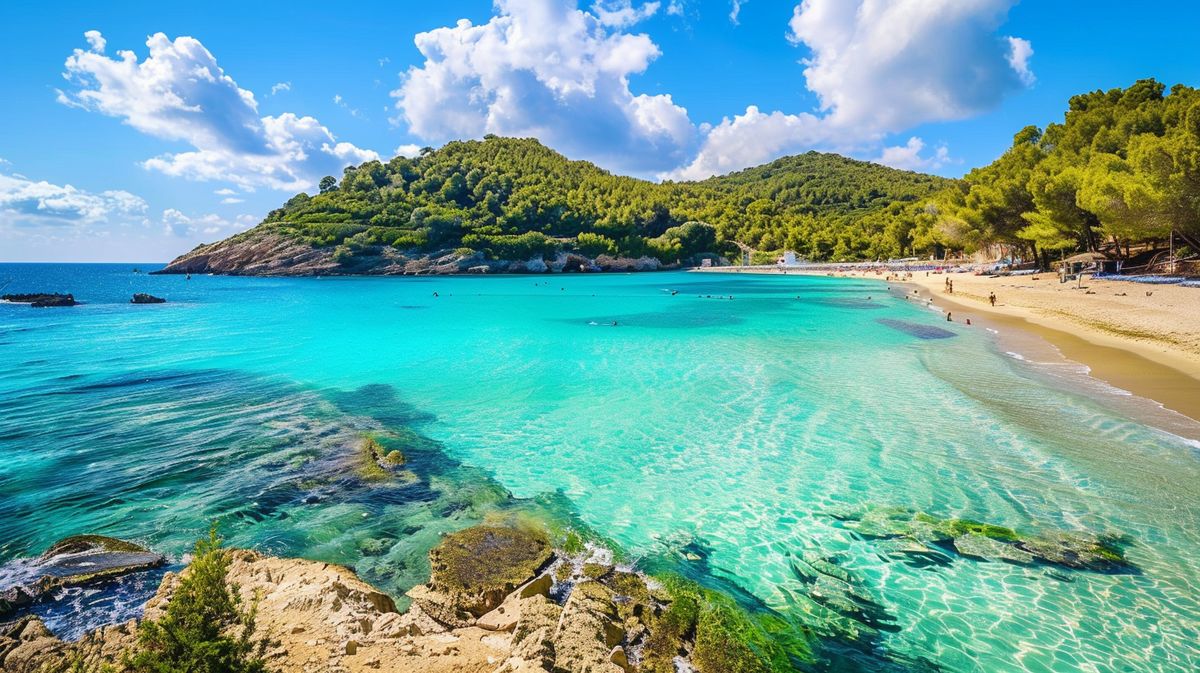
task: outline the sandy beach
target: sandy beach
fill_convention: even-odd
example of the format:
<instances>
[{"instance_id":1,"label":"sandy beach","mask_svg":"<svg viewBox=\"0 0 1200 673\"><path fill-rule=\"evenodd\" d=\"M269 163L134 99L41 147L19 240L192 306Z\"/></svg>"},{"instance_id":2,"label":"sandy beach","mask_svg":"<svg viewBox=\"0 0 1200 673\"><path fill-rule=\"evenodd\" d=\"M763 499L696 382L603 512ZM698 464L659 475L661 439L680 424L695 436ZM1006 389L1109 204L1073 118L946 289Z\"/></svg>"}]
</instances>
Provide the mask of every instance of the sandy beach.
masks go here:
<instances>
[{"instance_id":1,"label":"sandy beach","mask_svg":"<svg viewBox=\"0 0 1200 673\"><path fill-rule=\"evenodd\" d=\"M934 305L950 312L954 321L1019 329L1035 334L1054 345L1066 358L1088 366L1092 376L1200 421L1200 288L1100 280L1087 277L1081 282L1060 283L1057 274L1046 273L1035 276L986 277L965 273L947 274L919 271L903 282L893 281L891 286L903 285L923 300L933 299ZM790 268L785 273L861 277L886 281L886 273L809 271ZM704 272L784 273L783 269L761 268L749 269L715 268ZM946 291L946 279L954 281L954 293ZM991 292L998 298L994 307L988 302Z\"/></svg>"}]
</instances>

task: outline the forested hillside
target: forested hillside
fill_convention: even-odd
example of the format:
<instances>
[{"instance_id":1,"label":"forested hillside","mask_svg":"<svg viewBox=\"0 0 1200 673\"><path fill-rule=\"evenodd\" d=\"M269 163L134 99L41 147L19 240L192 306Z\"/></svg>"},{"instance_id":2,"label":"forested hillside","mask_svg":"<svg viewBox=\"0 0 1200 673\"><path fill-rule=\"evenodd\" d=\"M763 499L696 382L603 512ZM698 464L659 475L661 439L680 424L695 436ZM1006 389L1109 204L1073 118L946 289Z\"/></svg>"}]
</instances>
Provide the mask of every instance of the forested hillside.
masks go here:
<instances>
[{"instance_id":1,"label":"forested hillside","mask_svg":"<svg viewBox=\"0 0 1200 673\"><path fill-rule=\"evenodd\" d=\"M1099 91L1072 97L1063 122L1050 124L1044 129L1028 126L1015 135L1012 148L991 165L971 171L962 181L933 200L938 213L935 238L945 245L970 251L988 243L1006 243L1027 249L1045 264L1049 251L1104 250L1118 256L1128 254L1132 245L1166 247L1170 237L1193 253L1200 252L1200 90L1180 85L1168 91L1155 80L1143 80L1126 89Z\"/></svg>"},{"instance_id":2,"label":"forested hillside","mask_svg":"<svg viewBox=\"0 0 1200 673\"><path fill-rule=\"evenodd\" d=\"M340 180L326 178L318 195L298 194L265 219L319 246L341 245L340 256L353 255L382 244L401 249L471 248L495 258L522 259L564 248L586 255L650 256L669 263L703 252L729 253L737 250L734 240L763 251L790 248L820 259L899 254L905 244L885 227L859 226L863 218L899 204L915 202L950 184L945 180L827 154L810 153L701 183L655 183L611 174L587 162L570 161L535 140L489 137L481 141L453 142L412 159L403 157L347 168Z\"/></svg>"},{"instance_id":3,"label":"forested hillside","mask_svg":"<svg viewBox=\"0 0 1200 673\"><path fill-rule=\"evenodd\" d=\"M992 244L1005 244L1021 256L1047 263L1051 252L1101 249L1127 255L1131 245L1162 246L1169 237L1200 252L1200 91L1145 80L1128 87L1072 97L1063 122L1020 130L1010 150L990 165L951 180L815 152L783 158L766 165L698 182L653 182L614 175L587 162L571 161L534 140L493 137L424 149L418 157L369 162L322 179L318 195L297 194L252 231L184 255L168 269L242 272L270 254L269 272L283 272L298 259L309 265L309 272L411 272L411 260L454 257L459 268L470 261L552 259L567 252L591 259L640 258L670 264L694 262L707 253L735 257L742 250L760 251L759 261L770 260L776 251L792 250L809 259L837 261L970 253Z\"/></svg>"}]
</instances>

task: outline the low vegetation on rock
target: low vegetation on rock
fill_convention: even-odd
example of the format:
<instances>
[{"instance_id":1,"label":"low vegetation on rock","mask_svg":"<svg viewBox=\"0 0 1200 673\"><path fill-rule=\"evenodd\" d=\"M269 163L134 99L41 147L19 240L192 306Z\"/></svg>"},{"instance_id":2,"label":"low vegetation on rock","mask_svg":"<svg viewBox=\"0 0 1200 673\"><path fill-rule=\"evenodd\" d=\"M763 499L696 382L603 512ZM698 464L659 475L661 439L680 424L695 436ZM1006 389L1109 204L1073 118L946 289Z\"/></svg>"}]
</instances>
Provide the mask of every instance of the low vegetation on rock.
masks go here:
<instances>
[{"instance_id":1,"label":"low vegetation on rock","mask_svg":"<svg viewBox=\"0 0 1200 673\"><path fill-rule=\"evenodd\" d=\"M397 449L390 449L382 444L379 438L372 436L366 436L360 445L358 461L358 473L361 478L368 481L377 481L386 479L394 475L392 470L403 465L406 459L403 453Z\"/></svg>"},{"instance_id":2,"label":"low vegetation on rock","mask_svg":"<svg viewBox=\"0 0 1200 673\"><path fill-rule=\"evenodd\" d=\"M135 650L124 661L124 667L132 673L260 673L267 670L261 655L264 645L256 637L256 605L244 606L238 588L229 584L226 578L231 562L229 554L222 546L214 525L208 537L196 542L191 563L179 581L161 618L141 621Z\"/></svg>"}]
</instances>

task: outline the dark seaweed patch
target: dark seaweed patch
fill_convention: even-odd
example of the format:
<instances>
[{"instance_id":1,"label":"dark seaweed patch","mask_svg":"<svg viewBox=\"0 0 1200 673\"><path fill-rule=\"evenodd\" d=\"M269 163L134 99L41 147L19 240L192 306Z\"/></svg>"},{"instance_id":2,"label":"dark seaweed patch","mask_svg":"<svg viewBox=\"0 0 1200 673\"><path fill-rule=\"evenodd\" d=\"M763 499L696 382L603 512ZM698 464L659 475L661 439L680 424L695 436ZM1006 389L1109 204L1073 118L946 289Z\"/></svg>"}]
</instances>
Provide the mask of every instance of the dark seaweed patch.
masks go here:
<instances>
[{"instance_id":1,"label":"dark seaweed patch","mask_svg":"<svg viewBox=\"0 0 1200 673\"><path fill-rule=\"evenodd\" d=\"M957 336L954 332L939 327L889 318L880 318L875 321L896 330L924 340L930 340L951 338Z\"/></svg>"}]
</instances>

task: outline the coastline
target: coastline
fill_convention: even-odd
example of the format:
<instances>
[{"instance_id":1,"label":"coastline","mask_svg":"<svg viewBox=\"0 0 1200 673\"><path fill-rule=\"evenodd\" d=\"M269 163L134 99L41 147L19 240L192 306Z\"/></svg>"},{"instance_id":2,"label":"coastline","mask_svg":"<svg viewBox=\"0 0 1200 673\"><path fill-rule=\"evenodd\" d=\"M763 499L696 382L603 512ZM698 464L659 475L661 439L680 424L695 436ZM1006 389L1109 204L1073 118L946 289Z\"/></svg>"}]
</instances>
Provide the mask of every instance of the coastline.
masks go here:
<instances>
[{"instance_id":1,"label":"coastline","mask_svg":"<svg viewBox=\"0 0 1200 673\"><path fill-rule=\"evenodd\" d=\"M892 286L903 287L953 314L957 323L969 318L978 326L1019 331L1049 343L1065 358L1087 367L1091 377L1154 402L1195 421L1200 421L1200 290L1175 286L1148 286L1130 282L1086 279L1080 289L1073 283L1061 285L1054 274L1042 274L1036 282L1032 277L989 277L958 273L947 274L918 272L904 281L892 281ZM861 278L886 282L885 277L870 273L814 271L790 268L786 274ZM764 268L744 271L714 267L697 271L708 273L744 273L785 274L784 269ZM1166 336L1139 326L1139 321L1153 325L1172 320L1178 327ZM948 278L955 282L955 294L945 293L944 282ZM995 291L998 301L994 308L988 303L988 294Z\"/></svg>"}]
</instances>

